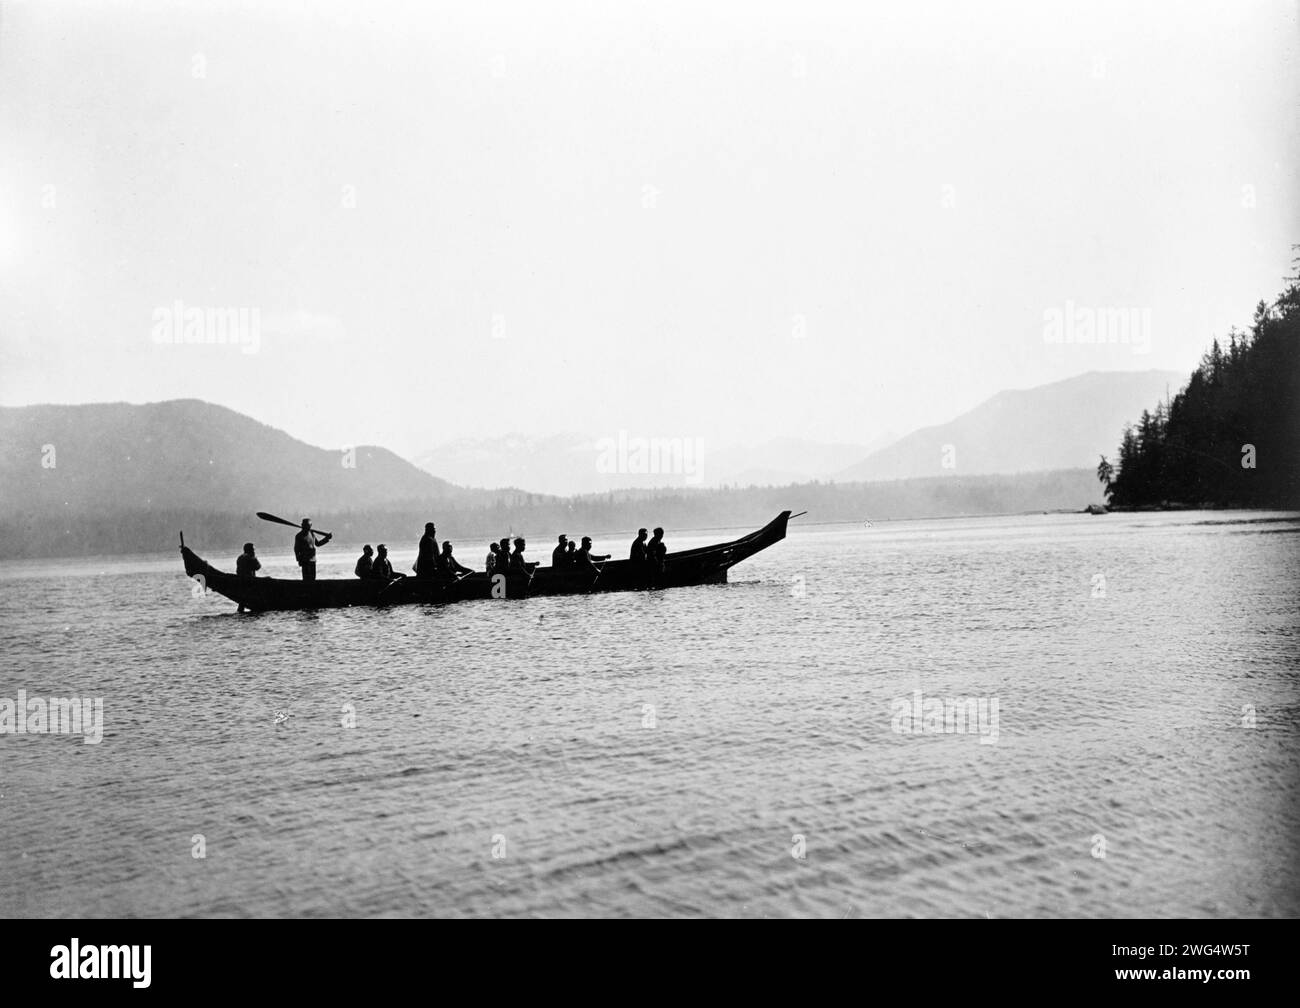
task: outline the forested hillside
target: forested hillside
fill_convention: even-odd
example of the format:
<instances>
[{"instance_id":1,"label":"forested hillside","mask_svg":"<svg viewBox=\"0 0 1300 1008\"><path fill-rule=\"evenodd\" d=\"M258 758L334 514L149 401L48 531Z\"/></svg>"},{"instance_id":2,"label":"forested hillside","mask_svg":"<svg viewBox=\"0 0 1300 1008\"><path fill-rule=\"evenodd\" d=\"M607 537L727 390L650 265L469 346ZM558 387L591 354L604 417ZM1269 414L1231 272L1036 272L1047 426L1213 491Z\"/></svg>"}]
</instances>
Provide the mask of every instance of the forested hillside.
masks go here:
<instances>
[{"instance_id":1,"label":"forested hillside","mask_svg":"<svg viewBox=\"0 0 1300 1008\"><path fill-rule=\"evenodd\" d=\"M1135 426L1125 427L1119 449L1117 473L1109 489L1114 506L1136 508L1182 505L1300 507L1300 282L1295 277L1274 303L1259 302L1249 332L1230 331L1225 345L1216 339L1181 392L1143 413Z\"/></svg>"}]
</instances>

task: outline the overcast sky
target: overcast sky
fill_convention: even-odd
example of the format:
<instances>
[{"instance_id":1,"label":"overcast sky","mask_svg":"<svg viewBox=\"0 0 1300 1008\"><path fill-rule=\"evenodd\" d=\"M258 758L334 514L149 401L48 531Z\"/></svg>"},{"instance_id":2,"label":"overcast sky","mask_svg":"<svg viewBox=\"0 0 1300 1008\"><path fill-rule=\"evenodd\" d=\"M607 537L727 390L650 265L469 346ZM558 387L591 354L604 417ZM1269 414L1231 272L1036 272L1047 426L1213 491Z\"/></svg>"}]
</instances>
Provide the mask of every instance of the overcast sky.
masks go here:
<instances>
[{"instance_id":1,"label":"overcast sky","mask_svg":"<svg viewBox=\"0 0 1300 1008\"><path fill-rule=\"evenodd\" d=\"M1095 369L1191 368L1211 336L1248 321L1255 301L1276 294L1300 231L1295 3L669 3L367 3L95 4L4 2L0 33L0 403L145 401L192 396L224 404L321 446L377 442L409 454L460 436L576 431L755 442L783 434L852 442L947 419L1003 388L1032 386ZM1150 310L1150 348L1047 343L1045 312L1074 308ZM258 310L257 348L160 344L157 326L182 306Z\"/></svg>"}]
</instances>

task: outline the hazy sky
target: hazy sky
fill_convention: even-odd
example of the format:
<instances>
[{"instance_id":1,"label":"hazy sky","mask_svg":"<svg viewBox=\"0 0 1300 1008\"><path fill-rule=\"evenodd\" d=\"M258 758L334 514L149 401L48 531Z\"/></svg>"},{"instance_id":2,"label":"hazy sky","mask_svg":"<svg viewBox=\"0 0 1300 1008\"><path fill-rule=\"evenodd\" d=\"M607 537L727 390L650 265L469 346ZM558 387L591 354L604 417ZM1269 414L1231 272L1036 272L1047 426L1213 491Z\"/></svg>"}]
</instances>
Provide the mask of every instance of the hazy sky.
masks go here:
<instances>
[{"instance_id":1,"label":"hazy sky","mask_svg":"<svg viewBox=\"0 0 1300 1008\"><path fill-rule=\"evenodd\" d=\"M222 403L322 446L376 442L410 454L452 437L572 431L751 442L781 435L852 441L948 419L1002 388L1031 386L1095 369L1191 368L1211 336L1248 321L1254 302L1276 293L1300 233L1295 3L669 3L367 3L90 4L5 1L0 36L0 403L146 401L190 396ZM1074 308L1150 310L1150 348L1047 343L1044 312ZM154 327L180 301L187 307L258 310L258 347L163 345Z\"/></svg>"}]
</instances>

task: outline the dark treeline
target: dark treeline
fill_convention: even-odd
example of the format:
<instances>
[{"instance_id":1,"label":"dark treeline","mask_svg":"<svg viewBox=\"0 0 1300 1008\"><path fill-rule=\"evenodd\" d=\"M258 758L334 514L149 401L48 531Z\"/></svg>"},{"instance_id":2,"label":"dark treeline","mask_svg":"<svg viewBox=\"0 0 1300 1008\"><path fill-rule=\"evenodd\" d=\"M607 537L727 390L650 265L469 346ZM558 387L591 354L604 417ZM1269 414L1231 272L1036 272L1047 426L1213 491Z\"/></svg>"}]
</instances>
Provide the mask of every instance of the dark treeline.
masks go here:
<instances>
[{"instance_id":1,"label":"dark treeline","mask_svg":"<svg viewBox=\"0 0 1300 1008\"><path fill-rule=\"evenodd\" d=\"M1036 510L1077 510L1098 488L1088 469L1012 475L951 476L873 483L811 483L792 486L619 492L563 499L522 493L489 506L458 506L445 500L375 512L322 513L311 515L318 528L334 532L337 547L384 542L395 550L413 549L426 521L435 520L441 538L452 540L463 563L478 568L488 539L524 534L539 557L553 545L556 533L599 536L658 525L672 531L762 526L781 510L808 511L807 522L860 522L868 520L1009 513ZM158 553L176 548L178 531L185 531L187 544L218 566L227 566L244 541L255 541L264 552L290 548L294 529L258 520L250 511L237 514L189 509L163 509L108 513L29 514L0 520L0 549L7 558L59 557Z\"/></svg>"},{"instance_id":2,"label":"dark treeline","mask_svg":"<svg viewBox=\"0 0 1300 1008\"><path fill-rule=\"evenodd\" d=\"M1136 427L1126 427L1119 450L1118 472L1109 487L1112 503L1117 507L1144 508L1185 505L1261 507L1300 507L1300 283L1293 279L1272 307L1261 300L1249 332L1230 331L1226 348L1216 339L1187 384L1172 400L1143 413Z\"/></svg>"}]
</instances>

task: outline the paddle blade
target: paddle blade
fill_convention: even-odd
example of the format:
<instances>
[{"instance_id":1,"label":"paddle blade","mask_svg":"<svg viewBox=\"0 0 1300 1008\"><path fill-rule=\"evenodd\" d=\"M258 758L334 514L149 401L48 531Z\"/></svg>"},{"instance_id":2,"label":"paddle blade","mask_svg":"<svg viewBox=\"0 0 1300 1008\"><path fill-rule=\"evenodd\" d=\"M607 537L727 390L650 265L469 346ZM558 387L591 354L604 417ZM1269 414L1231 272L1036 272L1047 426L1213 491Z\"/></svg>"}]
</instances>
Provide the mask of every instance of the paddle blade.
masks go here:
<instances>
[{"instance_id":1,"label":"paddle blade","mask_svg":"<svg viewBox=\"0 0 1300 1008\"><path fill-rule=\"evenodd\" d=\"M255 515L263 520L270 522L277 523L292 527L299 527L299 523L289 521L266 512L259 512Z\"/></svg>"}]
</instances>

